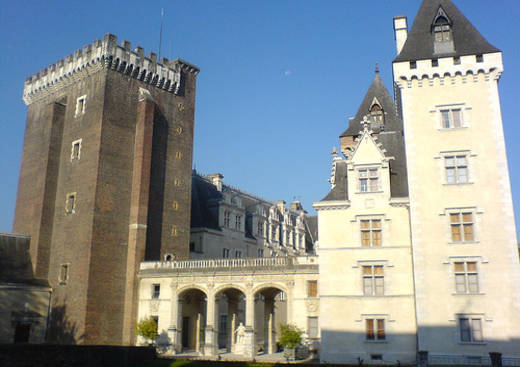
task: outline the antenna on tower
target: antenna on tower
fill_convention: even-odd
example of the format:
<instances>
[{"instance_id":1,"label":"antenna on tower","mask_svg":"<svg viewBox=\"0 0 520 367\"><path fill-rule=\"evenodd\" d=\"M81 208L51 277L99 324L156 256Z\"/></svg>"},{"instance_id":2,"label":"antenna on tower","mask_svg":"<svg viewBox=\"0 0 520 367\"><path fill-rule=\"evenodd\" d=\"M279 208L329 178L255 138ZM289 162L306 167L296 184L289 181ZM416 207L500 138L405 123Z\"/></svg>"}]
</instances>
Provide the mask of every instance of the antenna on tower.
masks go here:
<instances>
[{"instance_id":1,"label":"antenna on tower","mask_svg":"<svg viewBox=\"0 0 520 367\"><path fill-rule=\"evenodd\" d=\"M162 34L163 24L164 12L164 8L162 8L161 11L160 32L159 47L159 55L158 59L160 63L161 58L162 40Z\"/></svg>"}]
</instances>

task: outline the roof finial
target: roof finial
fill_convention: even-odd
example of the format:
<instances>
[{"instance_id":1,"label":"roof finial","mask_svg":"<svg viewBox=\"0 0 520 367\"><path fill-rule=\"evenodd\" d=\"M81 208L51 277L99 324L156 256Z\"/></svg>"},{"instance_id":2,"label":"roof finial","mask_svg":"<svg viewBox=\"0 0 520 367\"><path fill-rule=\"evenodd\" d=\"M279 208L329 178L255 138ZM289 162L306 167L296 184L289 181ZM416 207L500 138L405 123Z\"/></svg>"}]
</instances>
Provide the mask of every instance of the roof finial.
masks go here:
<instances>
[{"instance_id":1,"label":"roof finial","mask_svg":"<svg viewBox=\"0 0 520 367\"><path fill-rule=\"evenodd\" d=\"M379 69L378 62L376 62L375 65L375 73L378 74L379 73Z\"/></svg>"}]
</instances>

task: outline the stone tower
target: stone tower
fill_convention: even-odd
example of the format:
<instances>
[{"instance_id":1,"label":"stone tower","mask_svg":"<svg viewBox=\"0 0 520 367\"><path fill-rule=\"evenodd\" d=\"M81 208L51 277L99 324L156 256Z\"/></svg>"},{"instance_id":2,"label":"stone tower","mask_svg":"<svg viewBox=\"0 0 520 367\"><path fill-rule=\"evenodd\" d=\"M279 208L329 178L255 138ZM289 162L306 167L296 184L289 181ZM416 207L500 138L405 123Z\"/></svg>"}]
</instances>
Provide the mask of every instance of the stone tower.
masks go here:
<instances>
[{"instance_id":1,"label":"stone tower","mask_svg":"<svg viewBox=\"0 0 520 367\"><path fill-rule=\"evenodd\" d=\"M118 45L116 36L106 34L102 41L96 41L26 80L23 98L28 107L26 128L13 231L31 236L31 254L37 277L48 278L53 289L52 316L49 339L56 342L94 344L132 344L135 322L135 276L140 262L146 259L187 258L189 254L189 230L195 91L198 68L181 60L157 59L153 52L146 56L141 46L132 50L128 41Z\"/></svg>"},{"instance_id":2,"label":"stone tower","mask_svg":"<svg viewBox=\"0 0 520 367\"><path fill-rule=\"evenodd\" d=\"M394 81L403 118L409 188L418 334L418 351L428 351L431 363L462 364L487 358L490 351L511 355L518 354L520 314L520 270L507 160L503 133L498 85L503 68L501 51L491 45L449 0L424 0L409 32L405 16L394 17L394 24L398 54L393 63Z\"/></svg>"}]
</instances>

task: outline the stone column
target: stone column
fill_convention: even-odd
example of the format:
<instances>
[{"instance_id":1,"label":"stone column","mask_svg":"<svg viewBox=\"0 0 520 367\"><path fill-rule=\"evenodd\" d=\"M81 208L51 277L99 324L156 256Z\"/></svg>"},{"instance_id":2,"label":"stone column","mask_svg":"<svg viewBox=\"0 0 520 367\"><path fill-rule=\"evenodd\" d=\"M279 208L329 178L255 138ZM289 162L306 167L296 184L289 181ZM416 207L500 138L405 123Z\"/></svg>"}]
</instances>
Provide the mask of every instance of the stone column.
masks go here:
<instances>
[{"instance_id":1,"label":"stone column","mask_svg":"<svg viewBox=\"0 0 520 367\"><path fill-rule=\"evenodd\" d=\"M196 321L195 347L196 352L200 352L201 351L200 344L201 323L201 313L199 312L198 311Z\"/></svg>"},{"instance_id":2,"label":"stone column","mask_svg":"<svg viewBox=\"0 0 520 367\"><path fill-rule=\"evenodd\" d=\"M232 297L234 298L228 297L228 317L230 320L230 326L227 337L227 351L233 353L234 353L235 349L235 331L237 327L237 317L238 305L239 299Z\"/></svg>"},{"instance_id":3,"label":"stone column","mask_svg":"<svg viewBox=\"0 0 520 367\"><path fill-rule=\"evenodd\" d=\"M255 306L254 295L251 291L246 297L246 327L244 339L244 347L243 354L248 357L252 358L256 355L255 336L254 332L255 328L255 321L254 312Z\"/></svg>"},{"instance_id":4,"label":"stone column","mask_svg":"<svg viewBox=\"0 0 520 367\"><path fill-rule=\"evenodd\" d=\"M273 326L274 320L274 298L266 298L264 303L265 307L264 313L267 323L267 354L271 354L275 353L275 337L274 333L275 331Z\"/></svg>"},{"instance_id":5,"label":"stone column","mask_svg":"<svg viewBox=\"0 0 520 367\"><path fill-rule=\"evenodd\" d=\"M183 307L179 305L180 301L179 302L176 286L171 285L171 300L170 321L170 325L168 329L168 336L170 340L170 350L173 354L180 353L179 347L180 346L180 331L179 314L179 310Z\"/></svg>"},{"instance_id":6,"label":"stone column","mask_svg":"<svg viewBox=\"0 0 520 367\"><path fill-rule=\"evenodd\" d=\"M213 356L217 354L217 330L215 322L216 307L215 306L217 301L216 297L211 293L207 298L206 326L205 329L205 338L204 355L209 356Z\"/></svg>"}]
</instances>

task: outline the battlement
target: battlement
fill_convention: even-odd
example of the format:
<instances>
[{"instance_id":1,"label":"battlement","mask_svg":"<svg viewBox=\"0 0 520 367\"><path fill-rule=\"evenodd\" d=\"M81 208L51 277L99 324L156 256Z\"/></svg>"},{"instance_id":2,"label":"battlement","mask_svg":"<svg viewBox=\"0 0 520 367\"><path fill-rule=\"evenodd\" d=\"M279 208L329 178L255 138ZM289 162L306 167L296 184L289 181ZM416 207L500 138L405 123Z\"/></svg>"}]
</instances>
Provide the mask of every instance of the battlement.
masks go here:
<instances>
[{"instance_id":1,"label":"battlement","mask_svg":"<svg viewBox=\"0 0 520 367\"><path fill-rule=\"evenodd\" d=\"M182 72L198 74L199 68L180 59L169 60L164 58L157 62L157 55L151 51L146 57L143 48L138 46L132 51L130 42L124 40L118 46L116 35L106 34L102 40L97 40L54 64L27 78L24 85L23 100L27 105L47 95L104 68L113 70L174 94L179 94L182 84Z\"/></svg>"}]
</instances>

